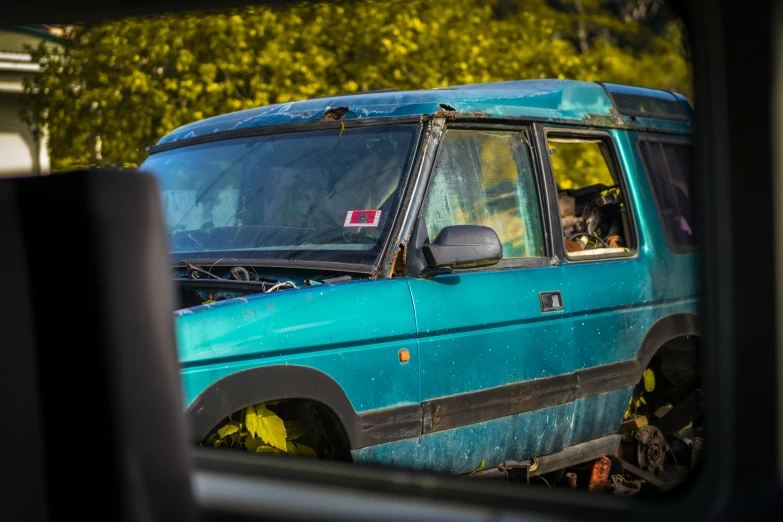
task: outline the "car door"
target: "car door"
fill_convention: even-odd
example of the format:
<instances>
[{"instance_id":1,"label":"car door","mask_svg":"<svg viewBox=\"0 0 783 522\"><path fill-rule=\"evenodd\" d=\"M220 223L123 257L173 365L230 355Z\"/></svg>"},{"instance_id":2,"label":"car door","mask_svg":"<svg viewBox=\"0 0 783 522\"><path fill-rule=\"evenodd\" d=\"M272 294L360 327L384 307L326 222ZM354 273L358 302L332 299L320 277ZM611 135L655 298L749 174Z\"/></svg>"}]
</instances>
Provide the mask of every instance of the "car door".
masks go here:
<instances>
[{"instance_id":1,"label":"car door","mask_svg":"<svg viewBox=\"0 0 783 522\"><path fill-rule=\"evenodd\" d=\"M445 227L465 224L489 226L495 230L503 246L503 260L496 265L427 277L408 278L416 315L420 363L420 391L424 412L424 425L418 458L420 467L460 473L473 470L483 462L490 465L525 454L538 455L562 449L567 437L558 436L558 423L567 421L552 413L534 420L516 415L568 401L575 355L568 311L570 300L561 267L552 261L541 204L543 187L538 182L527 128L468 127L450 126L446 130L419 214L424 220L430 241Z\"/></svg>"},{"instance_id":2,"label":"car door","mask_svg":"<svg viewBox=\"0 0 783 522\"><path fill-rule=\"evenodd\" d=\"M616 431L627 407L632 387L638 380L633 364L645 334L661 313L656 286L674 276L673 267L655 262L661 259L647 240L650 235L645 223L636 226L640 208L634 205L642 195L641 180L634 169L633 158L623 131L602 131L552 126L542 128L549 159L547 163L559 193L561 224L556 240L574 245L581 240L584 250L564 248L563 268L570 293L576 362L580 375L580 395L591 401L595 437ZM572 213L579 215L600 215L596 225L576 234L570 231L566 223ZM569 202L569 195L576 197Z\"/></svg>"}]
</instances>

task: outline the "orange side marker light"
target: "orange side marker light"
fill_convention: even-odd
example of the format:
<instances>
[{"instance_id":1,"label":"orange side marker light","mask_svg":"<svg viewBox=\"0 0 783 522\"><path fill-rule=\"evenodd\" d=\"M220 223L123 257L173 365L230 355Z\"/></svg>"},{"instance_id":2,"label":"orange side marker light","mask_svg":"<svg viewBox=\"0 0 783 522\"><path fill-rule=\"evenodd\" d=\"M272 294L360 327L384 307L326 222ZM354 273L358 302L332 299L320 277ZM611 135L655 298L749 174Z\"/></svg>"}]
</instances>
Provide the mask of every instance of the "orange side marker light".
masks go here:
<instances>
[{"instance_id":1,"label":"orange side marker light","mask_svg":"<svg viewBox=\"0 0 783 522\"><path fill-rule=\"evenodd\" d=\"M404 349L400 349L398 354L399 356L399 360L401 363L405 363L409 361L410 359L410 353L408 349L402 348Z\"/></svg>"}]
</instances>

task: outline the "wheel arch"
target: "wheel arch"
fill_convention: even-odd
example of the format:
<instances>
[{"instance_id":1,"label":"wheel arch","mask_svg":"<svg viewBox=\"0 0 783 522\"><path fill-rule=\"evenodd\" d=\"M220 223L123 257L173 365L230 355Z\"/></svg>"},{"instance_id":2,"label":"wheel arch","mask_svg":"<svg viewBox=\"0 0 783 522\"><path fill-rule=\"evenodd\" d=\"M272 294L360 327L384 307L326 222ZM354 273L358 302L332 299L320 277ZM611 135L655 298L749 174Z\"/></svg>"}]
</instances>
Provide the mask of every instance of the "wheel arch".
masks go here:
<instances>
[{"instance_id":1,"label":"wheel arch","mask_svg":"<svg viewBox=\"0 0 783 522\"><path fill-rule=\"evenodd\" d=\"M693 337L696 342L701 340L701 328L699 316L692 313L676 313L662 318L655 322L650 328L643 339L636 358L638 363L638 378L641 379L642 374L656 354L658 354L661 348L678 339L686 339Z\"/></svg>"},{"instance_id":2,"label":"wheel arch","mask_svg":"<svg viewBox=\"0 0 783 522\"><path fill-rule=\"evenodd\" d=\"M361 416L357 414L341 386L327 374L309 367L285 365L276 365L248 369L231 374L216 381L202 391L185 411L192 441L199 444L226 416L248 406L262 402L284 399L306 400L317 403L330 410L343 428L351 449L360 443Z\"/></svg>"}]
</instances>

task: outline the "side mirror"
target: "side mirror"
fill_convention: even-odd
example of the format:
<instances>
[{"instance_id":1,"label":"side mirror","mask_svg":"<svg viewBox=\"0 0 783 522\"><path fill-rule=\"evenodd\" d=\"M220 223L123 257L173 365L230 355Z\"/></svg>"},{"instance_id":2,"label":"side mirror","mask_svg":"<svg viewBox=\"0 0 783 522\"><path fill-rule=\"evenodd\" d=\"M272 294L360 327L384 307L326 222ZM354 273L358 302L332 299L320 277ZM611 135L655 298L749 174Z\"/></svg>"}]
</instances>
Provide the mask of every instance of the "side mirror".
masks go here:
<instances>
[{"instance_id":1,"label":"side mirror","mask_svg":"<svg viewBox=\"0 0 783 522\"><path fill-rule=\"evenodd\" d=\"M423 245L422 249L428 268L450 267L454 269L471 268L496 264L502 259L502 245L495 231L488 227L473 225L459 225L446 227L441 230L434 242Z\"/></svg>"}]
</instances>

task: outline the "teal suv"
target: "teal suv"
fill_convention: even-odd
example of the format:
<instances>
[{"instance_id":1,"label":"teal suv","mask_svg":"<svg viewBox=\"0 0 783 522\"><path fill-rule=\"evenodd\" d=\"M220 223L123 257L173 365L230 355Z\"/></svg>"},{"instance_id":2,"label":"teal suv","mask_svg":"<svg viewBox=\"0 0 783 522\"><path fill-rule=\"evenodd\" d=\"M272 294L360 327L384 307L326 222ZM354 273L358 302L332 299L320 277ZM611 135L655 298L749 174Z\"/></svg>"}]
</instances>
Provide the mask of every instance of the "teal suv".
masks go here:
<instances>
[{"instance_id":1,"label":"teal suv","mask_svg":"<svg viewBox=\"0 0 783 522\"><path fill-rule=\"evenodd\" d=\"M186 413L194 442L258 452L298 454L460 474L506 461L549 455L617 432L649 367L660 384L686 390L698 385L699 325L691 163L692 108L684 97L669 92L600 83L542 80L460 86L422 91L361 93L268 106L199 121L175 130L155 144L141 169L157 176L173 259L172 271L180 302L175 318Z\"/></svg>"}]
</instances>

